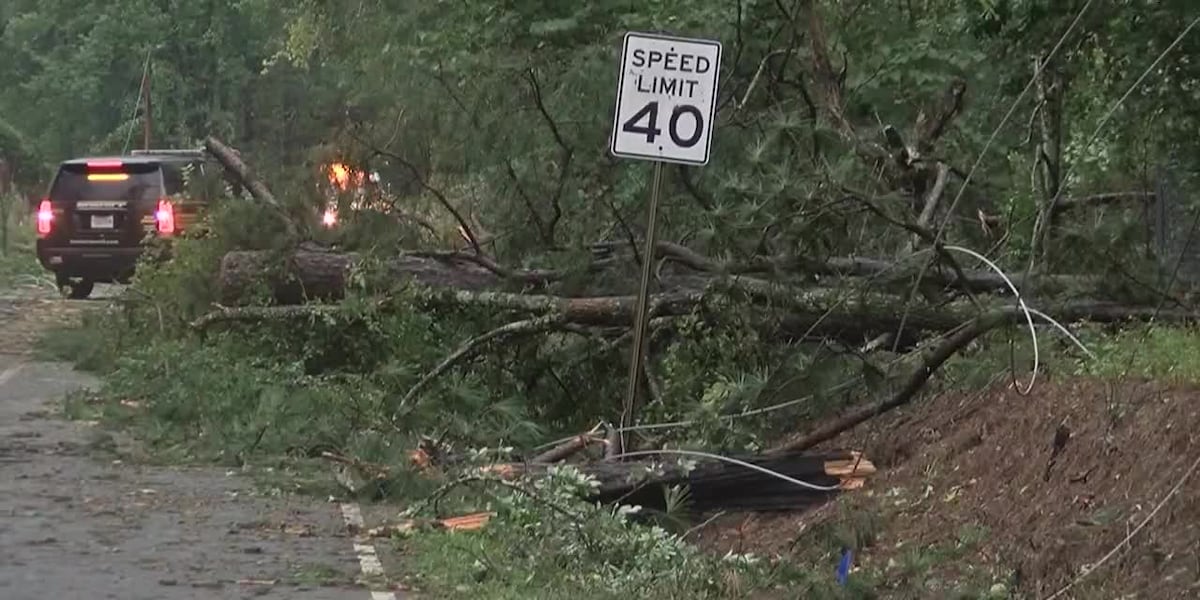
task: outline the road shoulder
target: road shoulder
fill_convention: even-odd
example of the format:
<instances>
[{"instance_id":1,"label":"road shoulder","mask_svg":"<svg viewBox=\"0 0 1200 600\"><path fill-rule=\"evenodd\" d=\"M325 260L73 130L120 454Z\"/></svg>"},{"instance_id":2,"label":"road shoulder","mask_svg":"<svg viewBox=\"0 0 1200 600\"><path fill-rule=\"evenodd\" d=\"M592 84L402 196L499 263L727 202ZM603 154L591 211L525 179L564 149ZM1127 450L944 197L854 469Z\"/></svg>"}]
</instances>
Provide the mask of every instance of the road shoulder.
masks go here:
<instances>
[{"instance_id":1,"label":"road shoulder","mask_svg":"<svg viewBox=\"0 0 1200 600\"><path fill-rule=\"evenodd\" d=\"M10 373L0 384L0 481L6 492L0 499L0 597L12 600L55 598L173 599L178 598L294 598L313 600L374 597L360 583L360 565L338 504L311 497L265 494L239 473L219 469L138 466L111 459L101 460L113 438L95 426L59 419L59 398L72 389L93 385L94 381L62 364L18 363L16 357L0 356L0 373Z\"/></svg>"}]
</instances>

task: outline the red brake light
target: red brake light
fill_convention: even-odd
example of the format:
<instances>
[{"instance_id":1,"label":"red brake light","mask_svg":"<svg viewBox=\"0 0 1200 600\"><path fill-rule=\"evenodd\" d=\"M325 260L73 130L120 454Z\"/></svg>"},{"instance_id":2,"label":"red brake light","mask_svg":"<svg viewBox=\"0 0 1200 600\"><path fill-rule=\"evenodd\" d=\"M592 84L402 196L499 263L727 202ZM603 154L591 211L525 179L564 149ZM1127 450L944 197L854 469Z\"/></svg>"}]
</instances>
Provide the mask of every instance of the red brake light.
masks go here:
<instances>
[{"instance_id":1,"label":"red brake light","mask_svg":"<svg viewBox=\"0 0 1200 600\"><path fill-rule=\"evenodd\" d=\"M41 236L47 236L51 231L53 219L53 212L51 203L49 199L44 199L40 202L37 214L37 233Z\"/></svg>"},{"instance_id":2,"label":"red brake light","mask_svg":"<svg viewBox=\"0 0 1200 600\"><path fill-rule=\"evenodd\" d=\"M171 235L175 233L175 222L173 206L167 199L161 199L158 203L155 215L157 230L160 234L167 235Z\"/></svg>"},{"instance_id":3,"label":"red brake light","mask_svg":"<svg viewBox=\"0 0 1200 600\"><path fill-rule=\"evenodd\" d=\"M119 160L95 160L91 161L87 161L86 165L88 169L118 169L123 167L123 162Z\"/></svg>"}]
</instances>

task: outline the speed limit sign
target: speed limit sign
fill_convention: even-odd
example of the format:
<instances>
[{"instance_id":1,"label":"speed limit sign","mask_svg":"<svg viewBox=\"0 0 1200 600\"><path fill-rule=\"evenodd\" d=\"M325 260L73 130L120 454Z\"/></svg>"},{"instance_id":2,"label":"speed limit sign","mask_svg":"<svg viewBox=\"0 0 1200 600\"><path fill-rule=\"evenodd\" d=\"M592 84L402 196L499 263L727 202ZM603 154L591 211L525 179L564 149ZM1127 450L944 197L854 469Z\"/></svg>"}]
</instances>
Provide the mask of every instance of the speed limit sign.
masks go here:
<instances>
[{"instance_id":1,"label":"speed limit sign","mask_svg":"<svg viewBox=\"0 0 1200 600\"><path fill-rule=\"evenodd\" d=\"M640 382L642 378L649 291L656 250L656 222L664 162L685 165L705 165L709 161L722 45L717 41L643 33L627 32L623 41L616 106L610 139L612 155L620 157L653 161L641 278L634 322L633 349L631 354L627 392L623 403L615 448L618 457L625 446L625 431L632 426L638 404Z\"/></svg>"},{"instance_id":2,"label":"speed limit sign","mask_svg":"<svg viewBox=\"0 0 1200 600\"><path fill-rule=\"evenodd\" d=\"M719 67L722 47L718 41L629 32L624 39L615 115L611 138L611 151L614 156L695 165L708 164L716 102Z\"/></svg>"}]
</instances>

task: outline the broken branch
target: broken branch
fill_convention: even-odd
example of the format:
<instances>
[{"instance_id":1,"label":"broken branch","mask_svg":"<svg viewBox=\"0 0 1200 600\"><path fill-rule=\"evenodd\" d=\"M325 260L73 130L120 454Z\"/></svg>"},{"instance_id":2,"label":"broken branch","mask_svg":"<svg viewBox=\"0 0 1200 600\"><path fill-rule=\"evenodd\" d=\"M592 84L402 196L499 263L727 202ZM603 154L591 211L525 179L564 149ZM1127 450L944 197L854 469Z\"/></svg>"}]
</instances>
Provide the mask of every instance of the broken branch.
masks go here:
<instances>
[{"instance_id":1,"label":"broken branch","mask_svg":"<svg viewBox=\"0 0 1200 600\"><path fill-rule=\"evenodd\" d=\"M208 136L203 144L205 148L227 171L235 176L240 184L248 190L253 198L270 206L278 213L283 220L289 234L293 236L297 234L296 225L289 217L283 206L274 196L267 186L255 177L249 166L241 159L237 152L213 136Z\"/></svg>"},{"instance_id":2,"label":"broken branch","mask_svg":"<svg viewBox=\"0 0 1200 600\"><path fill-rule=\"evenodd\" d=\"M541 454L534 457L530 462L537 463L554 463L565 459L582 450L590 445L601 444L605 443L604 439L594 435L582 434L571 439Z\"/></svg>"},{"instance_id":3,"label":"broken branch","mask_svg":"<svg viewBox=\"0 0 1200 600\"><path fill-rule=\"evenodd\" d=\"M775 454L805 451L842 433L870 419L910 402L915 397L924 384L941 365L958 351L977 338L1007 321L1016 312L1011 307L987 313L973 320L940 344L925 352L920 364L914 368L903 387L887 399L859 406L840 418L809 433L786 442L770 450L768 454Z\"/></svg>"},{"instance_id":4,"label":"broken branch","mask_svg":"<svg viewBox=\"0 0 1200 600\"><path fill-rule=\"evenodd\" d=\"M1154 192L1128 191L1130 192L1117 192L1103 193L1071 198L1061 198L1052 206L1055 213L1090 207L1103 206L1131 202L1142 204L1153 202L1156 197Z\"/></svg>"},{"instance_id":5,"label":"broken branch","mask_svg":"<svg viewBox=\"0 0 1200 600\"><path fill-rule=\"evenodd\" d=\"M434 380L459 362L476 354L482 347L496 339L519 335L526 335L542 332L561 325L562 321L558 315L549 315L542 317L509 323L469 339L453 352L442 360L434 369L427 373L411 387L400 402L400 406L409 406L415 397Z\"/></svg>"}]
</instances>

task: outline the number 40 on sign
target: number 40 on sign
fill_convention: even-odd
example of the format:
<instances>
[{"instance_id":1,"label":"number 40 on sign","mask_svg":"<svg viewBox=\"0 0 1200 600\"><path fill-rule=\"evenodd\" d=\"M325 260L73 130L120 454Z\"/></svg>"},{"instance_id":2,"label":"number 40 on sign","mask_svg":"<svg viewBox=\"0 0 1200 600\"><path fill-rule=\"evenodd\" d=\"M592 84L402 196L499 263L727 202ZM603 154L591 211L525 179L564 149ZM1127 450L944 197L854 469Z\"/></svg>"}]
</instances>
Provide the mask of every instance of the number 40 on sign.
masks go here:
<instances>
[{"instance_id":1,"label":"number 40 on sign","mask_svg":"<svg viewBox=\"0 0 1200 600\"><path fill-rule=\"evenodd\" d=\"M655 248L655 226L664 162L705 166L709 160L721 49L720 42L629 32L624 37L616 106L611 137L611 151L615 156L654 161L643 257L627 392L622 408L619 434L616 449L619 456L625 446L625 429L632 424L637 406L643 361L648 298Z\"/></svg>"},{"instance_id":2,"label":"number 40 on sign","mask_svg":"<svg viewBox=\"0 0 1200 600\"><path fill-rule=\"evenodd\" d=\"M704 166L709 158L722 44L715 41L630 32L624 38L616 108L612 134L611 151L615 156Z\"/></svg>"}]
</instances>

